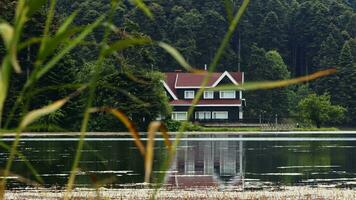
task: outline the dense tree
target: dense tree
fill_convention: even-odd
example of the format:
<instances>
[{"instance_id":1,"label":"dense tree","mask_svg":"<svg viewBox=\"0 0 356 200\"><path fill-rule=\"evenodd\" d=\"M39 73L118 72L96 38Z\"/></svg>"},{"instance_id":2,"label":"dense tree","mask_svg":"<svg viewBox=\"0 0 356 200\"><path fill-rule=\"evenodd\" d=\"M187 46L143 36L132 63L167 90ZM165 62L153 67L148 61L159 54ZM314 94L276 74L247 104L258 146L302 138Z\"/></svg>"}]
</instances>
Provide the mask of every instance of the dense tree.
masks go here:
<instances>
[{"instance_id":1,"label":"dense tree","mask_svg":"<svg viewBox=\"0 0 356 200\"><path fill-rule=\"evenodd\" d=\"M280 117L288 117L289 113L289 109L291 105L291 99L293 91L289 88L278 88L280 89L265 90L249 92L247 93L247 97L249 101L247 109L247 116L251 118L257 118L261 114L267 115L266 117L273 120L276 114ZM282 80L290 78L290 73L280 54L276 51L270 51L266 53L264 50L256 46L252 47L251 60L253 60L250 65L250 72L246 75L247 79L249 76L253 81L274 80Z\"/></svg>"},{"instance_id":2,"label":"dense tree","mask_svg":"<svg viewBox=\"0 0 356 200\"><path fill-rule=\"evenodd\" d=\"M333 67L337 68L337 74L306 84L319 95L329 91L332 102L341 104L348 108L347 115L351 122L355 122L352 116L356 115L352 108L356 106L353 102L354 85L356 52L356 15L353 1L327 0L253 0L250 4L226 50L217 68L218 71L236 71L238 63L242 64L241 69L246 72L246 81L253 81L286 79ZM229 25L229 19L226 14L224 3L214 0L195 0L173 1L154 0L145 2L153 13L154 19L150 19L128 1L120 1L119 5L113 16L109 43L115 40L135 36L146 37L156 41L163 41L171 44L180 51L192 66L199 68L210 63ZM77 81L78 73L89 65L97 58L99 43L102 37L104 26L101 26L78 47L47 77L43 78L42 83L39 88L61 84L71 84ZM112 68L122 73L128 69L134 71L148 71L152 70L167 71L172 71L179 68L179 64L160 48L152 46L130 48L108 59ZM256 118L262 111L271 117L275 114L287 116L295 107L287 97L295 95L290 88L252 92L247 94L247 116ZM57 11L54 22L60 23L73 12L78 10L78 16L75 20L75 24L81 26L92 22L100 15L109 11L110 7L110 0L95 1L89 0L62 0L57 2ZM41 36L43 30L44 14L47 7L44 7L41 12L37 12L25 28L23 39L35 36ZM40 98L31 98L31 108L35 108L71 93L74 88L66 90L39 92ZM19 60L24 70L30 72L34 59L37 55L38 44L34 44L20 52ZM16 1L12 0L1 0L0 5L0 18L12 23ZM11 83L10 96L7 102L7 108L11 106L27 75L23 74L15 75ZM71 103L56 116L66 120L73 120L67 116L79 117L74 113L80 113L81 106ZM235 14L241 4L241 1L230 0L230 8ZM273 98L279 98L286 102L287 107L275 108ZM4 53L5 49L1 42L0 47L0 58ZM50 124L61 125L56 122L63 120L49 120ZM56 23L50 30L56 30ZM76 129L77 125L73 126L68 129ZM104 73L104 80L108 74ZM297 94L299 89L295 87Z\"/></svg>"},{"instance_id":3,"label":"dense tree","mask_svg":"<svg viewBox=\"0 0 356 200\"><path fill-rule=\"evenodd\" d=\"M356 90L356 66L353 62L353 57L351 53L351 49L349 43L350 42L345 42L340 54L338 68L338 76L337 91L334 96L335 101L341 105L342 105L348 109L347 117L348 115L348 119L352 124L356 120L355 113L355 109L356 103L355 99L356 95L355 96Z\"/></svg>"},{"instance_id":4,"label":"dense tree","mask_svg":"<svg viewBox=\"0 0 356 200\"><path fill-rule=\"evenodd\" d=\"M298 36L296 39L297 46L297 50L296 55L297 63L296 63L299 68L297 74L302 75L307 74L314 70L313 63L313 57L316 56L320 46L322 42L327 36L327 30L329 23L329 17L327 5L324 4L319 1L306 1L301 4L296 14L295 29L296 33Z\"/></svg>"},{"instance_id":5,"label":"dense tree","mask_svg":"<svg viewBox=\"0 0 356 200\"><path fill-rule=\"evenodd\" d=\"M305 98L300 101L298 105L300 120L304 123L308 125L316 125L319 129L322 125L339 123L343 120L346 109L340 106L332 105L330 101L330 96L325 94L320 96L314 94L310 94Z\"/></svg>"},{"instance_id":6,"label":"dense tree","mask_svg":"<svg viewBox=\"0 0 356 200\"><path fill-rule=\"evenodd\" d=\"M337 44L334 38L330 33L326 40L322 43L317 57L315 57L317 64L315 68L315 70L319 71L320 70L324 70L332 67L335 68L338 64L338 63L340 48ZM336 91L335 84L337 81L337 75L329 75L331 76L321 78L317 80L312 83L312 86L315 92L319 94L323 94L327 91L329 94L333 94Z\"/></svg>"},{"instance_id":7,"label":"dense tree","mask_svg":"<svg viewBox=\"0 0 356 200\"><path fill-rule=\"evenodd\" d=\"M262 25L261 23L260 32L260 38L263 40L259 43L261 43L262 47L268 50L272 50L274 49L279 51L283 48L284 44L284 34L282 30L281 24L277 15L275 12L271 11L267 15L264 19Z\"/></svg>"},{"instance_id":8,"label":"dense tree","mask_svg":"<svg viewBox=\"0 0 356 200\"><path fill-rule=\"evenodd\" d=\"M152 72L140 69L130 69L120 70L109 61L105 61L105 66L100 73L100 78L97 82L96 96L94 102L94 106L99 107L110 107L119 109L127 115L135 124L140 130L146 130L148 123L157 118L160 114L166 117L170 110L168 103L167 96L165 95L163 87L160 81L163 78L161 74L157 72ZM105 113L97 113L92 116L89 125L89 131L112 131L125 130L114 117ZM90 75L95 67L95 63L86 63L76 74L75 80L80 83L86 83ZM87 95L83 94L78 106L82 105L87 99Z\"/></svg>"},{"instance_id":9,"label":"dense tree","mask_svg":"<svg viewBox=\"0 0 356 200\"><path fill-rule=\"evenodd\" d=\"M281 117L288 117L289 115L289 111L291 100L292 91L290 87L286 87L284 88L275 89L268 91L267 92L271 94L272 109L271 113L277 115ZM267 61L266 66L270 66L271 76L269 80L285 80L290 78L290 73L288 70L287 66L284 62L283 59L277 51L270 51L265 54Z\"/></svg>"}]
</instances>

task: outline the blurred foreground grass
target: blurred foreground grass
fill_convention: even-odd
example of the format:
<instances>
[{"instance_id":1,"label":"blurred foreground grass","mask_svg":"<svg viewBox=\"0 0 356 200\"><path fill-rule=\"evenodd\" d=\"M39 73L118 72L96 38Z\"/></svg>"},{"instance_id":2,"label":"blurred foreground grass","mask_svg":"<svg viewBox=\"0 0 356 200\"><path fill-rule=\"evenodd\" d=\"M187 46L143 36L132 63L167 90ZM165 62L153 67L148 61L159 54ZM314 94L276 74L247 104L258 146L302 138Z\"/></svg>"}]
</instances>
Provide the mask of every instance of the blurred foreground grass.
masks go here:
<instances>
[{"instance_id":1,"label":"blurred foreground grass","mask_svg":"<svg viewBox=\"0 0 356 200\"><path fill-rule=\"evenodd\" d=\"M55 31L51 29L55 10L56 0L18 0L13 23L5 22L0 22L0 32L6 48L6 53L1 62L0 81L0 128L5 129L13 117L21 117L15 131L17 137L10 147L1 141L1 146L10 152L6 165L2 171L2 176L7 177L11 172L12 164L17 156L26 162L29 169L37 179L36 184L41 185L42 180L37 172L26 159L17 149L22 132L31 124L43 117L57 111L75 96L80 94L84 91L88 92L83 113L83 119L81 123L81 132L74 160L71 167L71 172L66 187L66 191L63 198L68 200L75 184L75 177L80 167L79 164L90 117L94 113L99 112L112 115L128 128L138 148L145 161L145 182L150 182L154 155L153 153L155 133L160 131L165 139L165 144L169 153L164 163L161 167L162 171L166 171L175 155L178 144L185 131L189 128L188 123L182 123L178 129L178 133L172 145L168 139L168 132L165 125L161 122L152 121L148 127L148 142L143 144L134 124L125 113L115 108L100 107L94 106L95 93L100 75L106 58L132 46L143 45L155 45L162 48L174 58L184 69L193 73L204 73L205 77L197 94L193 100L193 105L189 108L188 117L192 116L195 106L203 94L204 89L221 58L238 24L250 1L244 0L235 15L231 19L228 29L206 73L193 68L176 49L168 44L158 41L153 41L140 37L132 37L120 39L116 41L108 41L115 27L112 23L112 17L118 6L118 1L114 0L110 3L111 8L108 13L104 13L93 22L83 27L77 27L73 24L78 12L73 13L64 20ZM58 62L84 41L95 30L104 27L104 33L100 43L98 44L100 51L93 69L93 73L88 82L69 95L39 108L29 111L29 98L33 95L32 91L36 88L42 77L47 76L57 66ZM18 60L20 50L34 43L39 45L38 52L27 80L22 87L20 94L16 98L14 105L10 109L10 113L4 123L3 119L5 102L8 97L11 77L14 73L23 73L23 69ZM223 86L217 89L226 88L240 90L252 90L276 88L308 81L334 73L335 69L330 69L307 76L289 80L258 83L248 83L238 86ZM45 25L42 34L24 41L22 37L24 26L33 15L47 5ZM133 0L132 3L150 18L154 20L154 15L142 0ZM155 189L151 197L155 198L158 191L162 186L165 174L163 172L158 179ZM0 185L0 198L4 198L8 179L2 178ZM224 129L202 128L203 131L248 131L252 129ZM95 184L97 192L100 184ZM16 113L21 107L21 113ZM226 9L231 11L231 7Z\"/></svg>"}]
</instances>

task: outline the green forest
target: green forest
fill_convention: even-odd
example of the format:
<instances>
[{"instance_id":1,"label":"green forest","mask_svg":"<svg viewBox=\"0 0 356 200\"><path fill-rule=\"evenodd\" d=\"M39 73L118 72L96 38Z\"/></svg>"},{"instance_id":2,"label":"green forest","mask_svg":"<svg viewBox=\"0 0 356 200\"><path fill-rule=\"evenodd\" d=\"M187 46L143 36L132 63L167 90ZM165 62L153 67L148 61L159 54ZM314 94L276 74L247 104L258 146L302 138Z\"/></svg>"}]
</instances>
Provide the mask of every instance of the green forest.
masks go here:
<instances>
[{"instance_id":1,"label":"green forest","mask_svg":"<svg viewBox=\"0 0 356 200\"><path fill-rule=\"evenodd\" d=\"M269 90L248 91L243 93L246 99L245 119L257 119L262 115L269 121L277 115L282 119L299 121L300 111L308 107L299 103L308 95L314 98L318 95L345 110L345 117L340 120L324 120L329 125L353 127L356 123L356 0L252 0L243 16L216 69L218 71L244 71L246 81L282 80L307 75L320 70L336 68L337 73L304 84ZM22 89L32 70L39 47L35 41L19 51L18 59L23 71L11 77L8 96L5 103L1 127L7 129L15 128L26 112L41 107L71 94L89 80L99 55L99 45L105 32L105 27L113 27L108 41L132 37L137 37L166 42L176 48L193 67L203 70L205 64L211 63L219 45L227 30L234 14L240 7L242 1L232 0L221 1L217 0L150 0L144 1L153 17L146 16L143 10L138 8L130 1L119 1L119 5L112 16L112 24L102 24L79 45L57 63L53 69L36 83L36 87L23 91ZM157 117L159 113L169 115L171 110L160 81L164 75L160 73L182 69L177 61L163 49L156 45L140 45L112 54L105 59L95 91L94 106L106 106L120 109L142 130L146 130L147 124ZM55 12L50 30L55 32L68 16L77 11L73 30L92 23L104 13L109 12L111 2L107 0L58 0L55 6ZM43 118L27 128L31 131L79 131L88 92L84 91L60 109ZM46 5L33 15L25 26L21 40L39 37L43 34L49 5ZM117 131L123 129L112 116L100 112L92 114L87 131ZM12 23L15 14L16 0L0 0L0 19ZM6 50L4 43L0 43L0 58L4 57ZM24 92L24 98L19 102L18 95Z\"/></svg>"}]
</instances>

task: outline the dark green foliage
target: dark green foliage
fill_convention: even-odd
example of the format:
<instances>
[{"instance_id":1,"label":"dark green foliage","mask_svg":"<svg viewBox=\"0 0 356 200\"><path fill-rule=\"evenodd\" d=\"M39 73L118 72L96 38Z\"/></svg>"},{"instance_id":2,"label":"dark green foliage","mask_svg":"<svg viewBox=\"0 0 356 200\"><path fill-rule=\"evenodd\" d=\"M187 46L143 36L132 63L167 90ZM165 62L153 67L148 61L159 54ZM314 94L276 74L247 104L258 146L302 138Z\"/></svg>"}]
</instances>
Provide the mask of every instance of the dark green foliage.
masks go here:
<instances>
[{"instance_id":1,"label":"dark green foliage","mask_svg":"<svg viewBox=\"0 0 356 200\"><path fill-rule=\"evenodd\" d=\"M344 114L346 111L346 109L340 106L332 105L330 101L330 96L326 94L319 96L315 94L310 94L299 102L298 107L299 111L299 115L301 122L308 124L317 126L319 129L323 125L327 125L341 123L344 118Z\"/></svg>"},{"instance_id":2,"label":"dark green foliage","mask_svg":"<svg viewBox=\"0 0 356 200\"><path fill-rule=\"evenodd\" d=\"M160 80L163 78L161 74L157 72L146 71L141 69L130 69L120 70L109 61L104 63L104 67L100 74L100 78L97 83L96 96L94 102L94 106L99 107L110 107L119 109L127 115L136 125L141 130L147 130L148 123L156 119L159 114L166 116L170 111L167 98ZM127 130L122 126L121 126L119 121L112 116L105 113L94 113L89 124L89 131L110 131ZM76 74L75 80L81 83L86 83L91 73L95 67L95 63L86 63ZM79 100L78 102L85 101L87 94L82 95L83 100ZM80 119L80 111L76 116Z\"/></svg>"},{"instance_id":3,"label":"dark green foliage","mask_svg":"<svg viewBox=\"0 0 356 200\"><path fill-rule=\"evenodd\" d=\"M317 57L315 57L316 61L318 64L315 70L318 70L316 71L327 69L332 67L335 68L338 64L340 48L336 42L333 36L330 34L324 42L322 43ZM335 83L337 83L337 75L329 75L331 76L321 78L317 80L312 83L312 87L316 93L321 94L328 92L329 94L333 94L336 92Z\"/></svg>"},{"instance_id":4,"label":"dark green foliage","mask_svg":"<svg viewBox=\"0 0 356 200\"><path fill-rule=\"evenodd\" d=\"M356 66L354 62L349 42L345 42L342 49L339 58L337 78L338 76L338 82L336 85L336 89L333 100L339 104L347 108L348 111L347 116L349 123L353 124L356 120L355 113L356 115Z\"/></svg>"},{"instance_id":5,"label":"dark green foliage","mask_svg":"<svg viewBox=\"0 0 356 200\"><path fill-rule=\"evenodd\" d=\"M353 57L353 62L356 62L356 37L354 38L349 40L350 50L351 48L351 54Z\"/></svg>"},{"instance_id":6,"label":"dark green foliage","mask_svg":"<svg viewBox=\"0 0 356 200\"><path fill-rule=\"evenodd\" d=\"M262 25L261 23L260 32L260 38L262 39L261 44L263 44L263 48L270 50L274 49L276 50L280 50L283 48L284 42L284 32L282 31L282 27L279 19L276 13L272 11L267 14L267 15L264 19Z\"/></svg>"},{"instance_id":7,"label":"dark green foliage","mask_svg":"<svg viewBox=\"0 0 356 200\"><path fill-rule=\"evenodd\" d=\"M288 117L289 115L291 104L291 98L293 95L293 91L288 86L287 88L283 88L268 90L263 90L248 92L246 97L249 101L248 104L247 115L251 118L258 118L260 114L266 115L266 117L272 120L277 115L280 117ZM253 60L249 66L250 70L246 77L247 79L255 81L270 80L282 80L290 78L290 73L287 68L287 67L279 53L276 51L270 51L266 53L263 49L258 48L257 46L253 46L251 54L251 60Z\"/></svg>"},{"instance_id":8,"label":"dark green foliage","mask_svg":"<svg viewBox=\"0 0 356 200\"><path fill-rule=\"evenodd\" d=\"M353 102L354 85L356 52L356 17L354 1L318 0L252 0L235 34L231 40L216 71L237 71L238 62L241 64L241 70L246 72L246 81L274 80L291 78L332 67L336 67L339 73L307 84L313 90L318 94L329 93L333 102L341 104L348 108L348 117L351 123L355 122L352 108L356 106ZM163 41L173 45L182 53L192 66L203 69L204 64L210 63L222 37L226 32L229 22L223 3L215 0L195 1L190 0L178 1L151 0L146 2L154 15L153 21L127 1L121 1L114 14L109 41L135 36L151 38L156 41ZM178 63L160 48L153 46L130 48L109 58L107 64L124 78L126 70L142 76L150 70L173 71L180 68ZM64 84L78 83L78 77L87 65L92 65L99 52L99 43L103 35L104 25L86 39L85 43L76 49L64 60L60 63L50 75L43 78L39 88ZM298 87L265 91L249 92L247 96L246 118L256 118L262 110L269 116L280 115L288 118L295 111L296 104L293 98L299 99ZM56 24L60 24L65 17L78 10L78 16L75 21L76 25L87 25L110 9L110 0L95 1L89 0L59 0L56 7L57 11L52 29L56 31ZM6 104L8 109L13 103L21 85L27 78L26 71L30 72L39 45L34 44L20 52L19 60L25 73L15 76L11 82L10 95ZM42 91L29 99L31 109L39 107L67 95L76 88ZM70 124L66 129L78 130L79 124L69 123L81 117L83 106L80 102L74 101L61 109L63 124L51 123L59 126ZM35 14L24 31L24 38L42 34L45 6L42 11ZM0 18L12 22L16 1L2 0L0 4ZM233 0L229 3L231 12L236 12L241 2ZM108 74L104 73L103 82L118 81ZM127 77L123 79L136 87L141 84L132 82ZM115 122L99 124L106 129ZM0 42L0 58L4 52L4 45ZM98 93L103 96L102 102L109 93ZM92 121L98 116L108 119L96 113ZM346 40L349 47L343 47ZM271 50L276 50L280 56L274 51L266 53ZM240 51L241 59L237 58ZM115 84L114 88L121 88ZM143 109L137 106L137 110Z\"/></svg>"}]
</instances>

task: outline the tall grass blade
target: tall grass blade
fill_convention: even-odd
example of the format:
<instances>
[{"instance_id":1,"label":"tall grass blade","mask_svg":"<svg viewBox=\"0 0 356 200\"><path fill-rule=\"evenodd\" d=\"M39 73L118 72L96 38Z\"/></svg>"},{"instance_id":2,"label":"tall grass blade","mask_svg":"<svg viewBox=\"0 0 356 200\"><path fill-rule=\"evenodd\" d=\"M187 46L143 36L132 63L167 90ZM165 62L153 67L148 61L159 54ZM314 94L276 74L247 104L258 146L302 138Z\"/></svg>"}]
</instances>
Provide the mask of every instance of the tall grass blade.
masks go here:
<instances>
[{"instance_id":1,"label":"tall grass blade","mask_svg":"<svg viewBox=\"0 0 356 200\"><path fill-rule=\"evenodd\" d=\"M105 16L100 16L96 21L89 25L85 27L83 31L74 39L71 41L65 46L63 48L60 52L47 63L45 65L43 68L41 68L35 76L35 78L33 81L37 80L43 76L45 74L56 65L58 61L62 59L64 55L65 55L75 47L83 40L104 20ZM27 84L27 85L32 84L32 82L28 83Z\"/></svg>"},{"instance_id":2,"label":"tall grass blade","mask_svg":"<svg viewBox=\"0 0 356 200\"><path fill-rule=\"evenodd\" d=\"M72 36L76 33L82 29L79 28L73 28L65 31L60 34L56 34L53 38L48 38L45 43L43 48L46 50L41 51L37 59L36 66L37 66L43 62L41 61L43 61L56 50L59 45L66 42L71 42L67 40L71 39L69 38Z\"/></svg>"},{"instance_id":3,"label":"tall grass blade","mask_svg":"<svg viewBox=\"0 0 356 200\"><path fill-rule=\"evenodd\" d=\"M33 37L19 44L18 49L19 50L21 50L33 44L40 43L42 40L42 38L38 37Z\"/></svg>"},{"instance_id":4,"label":"tall grass blade","mask_svg":"<svg viewBox=\"0 0 356 200\"><path fill-rule=\"evenodd\" d=\"M261 90L277 88L284 87L289 86L287 85L297 84L313 80L322 77L330 75L336 73L336 69L332 68L330 69L322 70L309 75L291 79L286 80L272 81L253 82L249 82L241 85L231 85L219 86L211 90L233 90L231 89L238 90Z\"/></svg>"},{"instance_id":5,"label":"tall grass blade","mask_svg":"<svg viewBox=\"0 0 356 200\"><path fill-rule=\"evenodd\" d=\"M170 45L166 43L162 42L158 42L158 46L162 48L172 56L180 65L181 66L185 69L190 72L201 73L205 73L205 71L201 70L194 69L184 58L179 51Z\"/></svg>"},{"instance_id":6,"label":"tall grass blade","mask_svg":"<svg viewBox=\"0 0 356 200\"><path fill-rule=\"evenodd\" d=\"M56 35L59 35L68 30L69 26L71 25L78 13L78 11L74 11L76 12L73 12L70 16L65 19L63 23L62 23L58 29L58 32L57 30Z\"/></svg>"},{"instance_id":7,"label":"tall grass blade","mask_svg":"<svg viewBox=\"0 0 356 200\"><path fill-rule=\"evenodd\" d=\"M9 49L11 41L14 35L14 30L12 26L10 24L3 22L4 23L0 23L0 35L2 36L4 43L5 47L8 49Z\"/></svg>"},{"instance_id":8,"label":"tall grass blade","mask_svg":"<svg viewBox=\"0 0 356 200\"><path fill-rule=\"evenodd\" d=\"M27 17L30 17L43 6L49 1L47 0L27 0L26 3L27 3L26 7L28 8Z\"/></svg>"},{"instance_id":9,"label":"tall grass blade","mask_svg":"<svg viewBox=\"0 0 356 200\"><path fill-rule=\"evenodd\" d=\"M0 34L2 37L4 42L4 46L5 46L8 52L2 60L0 72L0 129L2 126L2 116L4 103L7 95L8 88L9 82L9 78L11 71L11 64L9 56L9 50L11 47L11 43L13 39L14 35L14 30L12 26L7 23L3 22L5 23L0 23Z\"/></svg>"},{"instance_id":10,"label":"tall grass blade","mask_svg":"<svg viewBox=\"0 0 356 200\"><path fill-rule=\"evenodd\" d=\"M210 72L214 71L215 67L216 67L228 44L238 24L246 9L249 4L250 0L243 0L243 2L237 12L230 24L228 28L228 30L223 39L222 42L219 47L216 54L215 55L211 64L210 71L209 69Z\"/></svg>"},{"instance_id":11,"label":"tall grass blade","mask_svg":"<svg viewBox=\"0 0 356 200\"><path fill-rule=\"evenodd\" d=\"M52 54L60 43L63 43L69 40L71 36L78 32L78 31L82 29L78 28L69 28L74 19L78 12L74 12L65 20L59 28L54 37L52 38L49 37L45 39L44 37L44 40L42 48L39 53L38 60L38 61L42 61L48 56Z\"/></svg>"},{"instance_id":12,"label":"tall grass blade","mask_svg":"<svg viewBox=\"0 0 356 200\"><path fill-rule=\"evenodd\" d=\"M145 164L145 181L146 183L150 182L151 172L152 174L152 168L154 157L154 143L155 135L157 131L161 131L162 135L163 135L165 144L170 154L172 149L172 145L169 139L169 135L166 127L161 122L157 121L152 121L149 125L147 133L148 140L146 145Z\"/></svg>"},{"instance_id":13,"label":"tall grass blade","mask_svg":"<svg viewBox=\"0 0 356 200\"><path fill-rule=\"evenodd\" d=\"M141 140L138 132L135 126L127 116L122 112L116 109L110 108L108 109L104 109L110 113L123 123L128 129L134 139L135 143L141 154L143 157L145 154L145 148Z\"/></svg>"},{"instance_id":14,"label":"tall grass blade","mask_svg":"<svg viewBox=\"0 0 356 200\"><path fill-rule=\"evenodd\" d=\"M137 45L144 45L152 43L150 42L152 41L148 38L129 38L121 40L115 42L108 47L108 48L104 50L103 55L104 56L106 56L112 54L113 52L120 51L129 47L131 47Z\"/></svg>"},{"instance_id":15,"label":"tall grass blade","mask_svg":"<svg viewBox=\"0 0 356 200\"><path fill-rule=\"evenodd\" d=\"M7 51L8 52L6 56L8 56L14 69L18 74L19 72L20 74L21 70L20 66L17 60L17 54L16 56L17 51L15 43L15 36L13 27L7 23L4 22L0 24L0 33L3 39L5 47L6 47Z\"/></svg>"},{"instance_id":16,"label":"tall grass blade","mask_svg":"<svg viewBox=\"0 0 356 200\"><path fill-rule=\"evenodd\" d=\"M233 19L233 8L232 1L230 0L224 0L224 5L228 21L229 21L230 24Z\"/></svg>"},{"instance_id":17,"label":"tall grass blade","mask_svg":"<svg viewBox=\"0 0 356 200\"><path fill-rule=\"evenodd\" d=\"M3 58L0 70L0 129L2 126L2 117L4 106L5 101L7 96L8 89L10 76L11 70L12 69L11 66L10 60L8 55L7 55Z\"/></svg>"},{"instance_id":18,"label":"tall grass blade","mask_svg":"<svg viewBox=\"0 0 356 200\"><path fill-rule=\"evenodd\" d=\"M130 0L132 3L133 4L135 5L144 12L144 14L150 18L151 19L153 19L154 18L152 13L151 11L145 3L141 0Z\"/></svg>"},{"instance_id":19,"label":"tall grass blade","mask_svg":"<svg viewBox=\"0 0 356 200\"><path fill-rule=\"evenodd\" d=\"M32 123L38 119L55 111L62 107L69 99L70 98L63 98L65 99L58 100L51 104L39 109L31 111L26 115L24 117L19 126L20 130L24 130L28 125Z\"/></svg>"},{"instance_id":20,"label":"tall grass blade","mask_svg":"<svg viewBox=\"0 0 356 200\"><path fill-rule=\"evenodd\" d=\"M149 183L152 170L153 161L154 157L154 145L155 133L158 129L160 125L159 123L153 122L149 124L147 135L148 139L146 144L145 161L145 176L144 181L147 183Z\"/></svg>"},{"instance_id":21,"label":"tall grass blade","mask_svg":"<svg viewBox=\"0 0 356 200\"><path fill-rule=\"evenodd\" d=\"M50 4L50 7L47 13L47 18L46 18L44 30L42 38L42 42L40 47L39 54L42 54L43 51L45 51L45 47L48 39L49 39L49 33L50 27L52 23L55 8L56 0L49 0Z\"/></svg>"}]
</instances>

